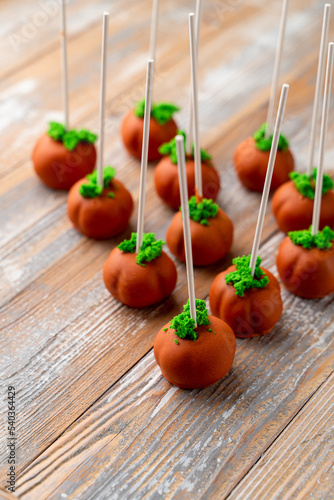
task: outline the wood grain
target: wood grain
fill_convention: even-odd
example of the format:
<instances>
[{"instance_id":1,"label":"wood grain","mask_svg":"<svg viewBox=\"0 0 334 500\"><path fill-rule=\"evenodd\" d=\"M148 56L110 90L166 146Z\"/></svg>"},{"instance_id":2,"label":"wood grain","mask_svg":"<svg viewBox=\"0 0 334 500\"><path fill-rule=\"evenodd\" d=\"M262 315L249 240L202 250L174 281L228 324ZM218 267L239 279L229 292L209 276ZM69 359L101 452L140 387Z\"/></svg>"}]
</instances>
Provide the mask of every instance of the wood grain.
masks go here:
<instances>
[{"instance_id":1,"label":"wood grain","mask_svg":"<svg viewBox=\"0 0 334 500\"><path fill-rule=\"evenodd\" d=\"M272 498L294 498L298 499L307 498L331 498L334 477L333 473L334 453L333 447L334 429L333 403L334 397L334 377L333 372L302 409L293 421L278 438L268 452L264 454L229 497L231 500L244 499L259 499L266 495Z\"/></svg>"},{"instance_id":2,"label":"wood grain","mask_svg":"<svg viewBox=\"0 0 334 500\"><path fill-rule=\"evenodd\" d=\"M80 236L71 227L66 215L66 194L50 192L40 184L32 172L29 155L36 137L45 130L45 123L59 106L59 49L52 30L39 31L31 54L20 53L3 70L1 109L8 110L0 127L7 146L1 150L0 217L1 328L0 347L3 376L18 387L20 419L19 492L25 498L61 498L62 492L70 498L131 498L137 490L146 498L194 498L229 495L264 452L269 449L302 408L333 371L333 298L308 304L284 292L285 314L275 331L266 338L240 342L233 370L222 382L205 391L191 393L173 388L160 376L150 351L158 328L180 310L187 297L184 266L178 264L179 281L175 294L161 305L140 311L131 310L113 301L101 281L101 268L111 249L134 229L136 212L128 232L112 242L92 242ZM250 251L260 197L241 188L232 165L233 151L240 139L252 133L265 118L280 1L267 8L264 0L246 2L205 2L200 55L200 108L202 143L212 153L224 185L218 201L234 221L236 232L231 254L220 265L195 271L197 296L204 299L215 274L226 267L234 256ZM125 154L119 136L120 119L142 94L150 12L149 0L130 1L125 14L119 1L113 2L115 24L110 39L108 110L108 138L105 158L120 170L118 176L137 197L139 174L138 163ZM306 165L310 121L322 10L320 2L296 0L291 6L281 78L292 84L284 128L296 153L298 170ZM97 128L100 38L99 6L106 5L102 0L94 9L84 0L70 42L71 66L71 106L73 123ZM162 2L158 52L159 59L155 97L188 104L189 80L187 13L192 7L190 0L180 7L176 1ZM153 185L153 169L148 170L146 229L164 237L172 213L156 197ZM274 267L274 255L281 238L268 208L261 252L267 266ZM325 163L332 169L334 127L331 121ZM300 469L301 487L316 488L309 476ZM327 464L320 461L316 473L325 480ZM179 114L179 124L186 126L186 108ZM71 6L73 14L79 9L77 0ZM5 12L11 13L12 5L6 1ZM293 488L288 479L286 492ZM33 14L31 4L26 16ZM1 467L2 479L7 468ZM6 410L1 399L1 413Z\"/></svg>"}]
</instances>

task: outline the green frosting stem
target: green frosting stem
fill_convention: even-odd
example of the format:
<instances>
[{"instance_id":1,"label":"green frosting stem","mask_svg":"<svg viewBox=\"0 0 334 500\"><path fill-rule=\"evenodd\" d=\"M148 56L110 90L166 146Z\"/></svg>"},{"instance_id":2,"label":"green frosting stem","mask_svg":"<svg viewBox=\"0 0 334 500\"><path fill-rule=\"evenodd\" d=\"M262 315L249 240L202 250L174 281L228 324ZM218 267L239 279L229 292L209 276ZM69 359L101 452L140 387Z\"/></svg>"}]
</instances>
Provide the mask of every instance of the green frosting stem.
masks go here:
<instances>
[{"instance_id":1,"label":"green frosting stem","mask_svg":"<svg viewBox=\"0 0 334 500\"><path fill-rule=\"evenodd\" d=\"M151 115L160 125L164 125L172 119L174 113L180 110L180 108L172 103L165 102L156 103L151 105ZM144 118L145 104L145 99L144 99L136 103L134 110L135 115L140 118Z\"/></svg>"},{"instance_id":2,"label":"green frosting stem","mask_svg":"<svg viewBox=\"0 0 334 500\"><path fill-rule=\"evenodd\" d=\"M255 133L253 136L255 142L258 149L262 151L270 151L272 144L273 135L272 134L269 138L265 138L265 134L267 126L267 124L265 123L261 125L261 126ZM282 135L280 135L278 145L278 150L285 151L289 148L289 143L286 137Z\"/></svg>"},{"instance_id":3,"label":"green frosting stem","mask_svg":"<svg viewBox=\"0 0 334 500\"><path fill-rule=\"evenodd\" d=\"M95 198L101 195L103 188L97 184L97 172L96 170L90 174L86 176L89 182L81 185L79 189L79 193L85 198ZM104 188L109 188L116 173L115 167L110 166L106 166L103 170ZM108 197L113 198L115 197L114 193L108 193Z\"/></svg>"},{"instance_id":4,"label":"green frosting stem","mask_svg":"<svg viewBox=\"0 0 334 500\"><path fill-rule=\"evenodd\" d=\"M226 284L232 284L236 291L236 295L243 297L245 290L253 288L263 288L269 283L269 279L262 270L260 267L262 260L258 255L255 270L254 276L253 278L250 266L250 261L251 255L246 256L238 257L232 261L236 268L236 271L232 271L225 276L225 280Z\"/></svg>"},{"instance_id":5,"label":"green frosting stem","mask_svg":"<svg viewBox=\"0 0 334 500\"><path fill-rule=\"evenodd\" d=\"M197 203L196 196L192 196L189 200L189 215L191 219L203 225L210 226L208 219L216 217L218 213L219 209L218 204L214 203L212 199L202 198L200 202ZM179 209L182 210L182 207Z\"/></svg>"},{"instance_id":6,"label":"green frosting stem","mask_svg":"<svg viewBox=\"0 0 334 500\"><path fill-rule=\"evenodd\" d=\"M198 336L197 332L195 330L195 321L191 318L190 311L190 304L188 299L187 304L183 308L183 312L176 316L172 319L170 327L174 329L176 334L179 338L183 338L193 340L197 340ZM196 317L198 326L205 325L209 325L210 323L208 315L208 311L204 300L196 299Z\"/></svg>"},{"instance_id":7,"label":"green frosting stem","mask_svg":"<svg viewBox=\"0 0 334 500\"><path fill-rule=\"evenodd\" d=\"M169 156L173 164L177 165L177 158L176 145L175 136L172 140L167 143L162 144L159 148L159 152L164 155ZM205 150L201 149L201 161L204 162L212 159L212 156L208 154ZM184 131L179 130L177 135L181 135L184 137L184 141L185 159L186 157L186 135ZM194 154L194 146L192 143L192 151Z\"/></svg>"},{"instance_id":8,"label":"green frosting stem","mask_svg":"<svg viewBox=\"0 0 334 500\"><path fill-rule=\"evenodd\" d=\"M312 226L307 230L293 231L288 233L288 236L295 245L300 246L306 249L316 248L321 249L327 249L331 248L333 243L334 237L334 231L330 227L326 226L323 230L318 232L316 235L312 236Z\"/></svg>"},{"instance_id":9,"label":"green frosting stem","mask_svg":"<svg viewBox=\"0 0 334 500\"><path fill-rule=\"evenodd\" d=\"M157 240L154 233L143 233L143 242L139 252L136 257L136 263L141 266L145 267L145 262L149 262L161 256L162 251L162 247L165 243L161 239ZM126 253L135 253L136 249L137 233L132 233L130 240L125 240L117 246L122 251Z\"/></svg>"},{"instance_id":10,"label":"green frosting stem","mask_svg":"<svg viewBox=\"0 0 334 500\"><path fill-rule=\"evenodd\" d=\"M315 196L315 189L317 174L317 168L314 168L313 172L309 177L306 173L292 172L289 175L291 179L294 183L298 191L304 196L310 199L314 200ZM323 179L322 194L326 193L334 187L334 184L331 178L327 174L323 174Z\"/></svg>"},{"instance_id":11,"label":"green frosting stem","mask_svg":"<svg viewBox=\"0 0 334 500\"><path fill-rule=\"evenodd\" d=\"M75 149L79 142L84 142L94 144L97 138L97 135L85 129L78 130L74 129L70 130L66 130L65 126L63 124L56 122L49 122L49 128L47 133L50 137L56 141L62 142L66 148L71 151Z\"/></svg>"}]
</instances>

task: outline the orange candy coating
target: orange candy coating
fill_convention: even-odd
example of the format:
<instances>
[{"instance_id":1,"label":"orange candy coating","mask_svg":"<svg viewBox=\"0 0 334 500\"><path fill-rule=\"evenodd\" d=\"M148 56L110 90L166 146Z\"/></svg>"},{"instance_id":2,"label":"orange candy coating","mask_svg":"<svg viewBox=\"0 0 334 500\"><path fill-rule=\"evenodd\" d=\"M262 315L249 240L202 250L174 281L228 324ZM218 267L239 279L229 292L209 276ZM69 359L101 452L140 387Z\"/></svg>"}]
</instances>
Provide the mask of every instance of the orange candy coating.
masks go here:
<instances>
[{"instance_id":1,"label":"orange candy coating","mask_svg":"<svg viewBox=\"0 0 334 500\"><path fill-rule=\"evenodd\" d=\"M280 186L274 194L272 200L272 210L280 230L286 233L292 231L308 229L312 223L314 200L304 196L298 191L293 181L289 181ZM322 195L319 229L323 229L325 226L334 227L334 191L331 190Z\"/></svg>"},{"instance_id":2,"label":"orange candy coating","mask_svg":"<svg viewBox=\"0 0 334 500\"><path fill-rule=\"evenodd\" d=\"M121 134L124 145L129 153L131 155L138 159L141 159L143 134L144 119L135 115L134 110L130 110L123 120L121 128ZM174 120L172 118L163 125L161 125L151 116L150 121L149 142L148 161L154 161L160 159L162 156L158 149L163 143L168 142L177 134L177 126Z\"/></svg>"},{"instance_id":3,"label":"orange candy coating","mask_svg":"<svg viewBox=\"0 0 334 500\"><path fill-rule=\"evenodd\" d=\"M233 239L233 224L223 210L219 209L217 216L213 218L208 219L209 226L204 225L199 222L196 222L190 218L190 225L192 248L193 260L194 266L204 266L212 264L223 258L229 251L231 247ZM174 216L166 234L166 241L170 250L180 261L185 262L185 252L182 217L180 210Z\"/></svg>"},{"instance_id":4,"label":"orange candy coating","mask_svg":"<svg viewBox=\"0 0 334 500\"><path fill-rule=\"evenodd\" d=\"M264 185L267 169L270 153L270 151L263 151L258 149L253 138L249 137L239 144L234 153L234 162L237 173L242 184L250 190L262 193ZM285 152L278 149L271 184L271 190L275 190L283 183L289 180L289 173L294 169L294 160L290 150L288 148Z\"/></svg>"},{"instance_id":5,"label":"orange candy coating","mask_svg":"<svg viewBox=\"0 0 334 500\"><path fill-rule=\"evenodd\" d=\"M73 151L67 150L62 142L53 140L49 135L45 134L38 139L33 151L32 158L35 171L43 183L50 188L60 190L69 190L73 184L93 171L96 161L96 149L93 143L80 142Z\"/></svg>"},{"instance_id":6,"label":"orange candy coating","mask_svg":"<svg viewBox=\"0 0 334 500\"><path fill-rule=\"evenodd\" d=\"M262 270L269 279L269 283L263 288L253 288L245 290L243 297L236 295L236 290L232 284L226 284L225 277L227 274L236 270L233 264L225 271L217 275L211 286L209 296L210 305L212 313L228 323L234 332L236 337L245 338L252 337L258 335L264 335L270 332L281 317L283 306L280 291L280 287L278 282L274 275L269 271L261 267Z\"/></svg>"},{"instance_id":7,"label":"orange candy coating","mask_svg":"<svg viewBox=\"0 0 334 500\"><path fill-rule=\"evenodd\" d=\"M157 193L164 202L174 210L178 210L181 204L179 187L178 166L172 162L169 156L164 156L155 168L154 177L155 186ZM202 162L203 196L202 197L215 200L217 197L220 187L220 182L218 173L209 161ZM195 194L195 165L193 159L187 158L186 161L186 172L188 191L188 199Z\"/></svg>"},{"instance_id":8,"label":"orange candy coating","mask_svg":"<svg viewBox=\"0 0 334 500\"><path fill-rule=\"evenodd\" d=\"M307 249L301 246L294 244L288 236L282 242L279 248L276 262L278 271L284 285L290 292L300 297L311 299L321 298L334 292L334 244L328 249L321 249L317 248Z\"/></svg>"},{"instance_id":9,"label":"orange candy coating","mask_svg":"<svg viewBox=\"0 0 334 500\"><path fill-rule=\"evenodd\" d=\"M176 285L177 277L177 271L174 263L166 253L162 251L161 256L149 262L145 262L145 267L136 263L136 253L127 253L122 251L116 247L112 251L103 268L103 278L106 287L113 296L121 302L131 307L142 308L160 302L172 293Z\"/></svg>"},{"instance_id":10,"label":"orange candy coating","mask_svg":"<svg viewBox=\"0 0 334 500\"><path fill-rule=\"evenodd\" d=\"M173 329L169 329L170 323L167 323L158 333L154 345L154 355L164 377L170 382L178 387L187 389L204 388L213 384L226 375L232 366L236 348L236 341L232 330L226 323L215 317L209 315L210 324L198 326L195 330L198 334L197 340L185 339L179 338ZM163 328L169 328L165 332ZM207 331L210 328L212 332ZM178 344L174 343L176 339Z\"/></svg>"},{"instance_id":11,"label":"orange candy coating","mask_svg":"<svg viewBox=\"0 0 334 500\"><path fill-rule=\"evenodd\" d=\"M86 198L81 195L79 191L81 185L89 181L86 179L82 179L71 187L68 197L67 209L69 218L76 229L81 233L90 238L99 239L107 239L118 235L124 231L128 227L129 221L133 208L133 201L131 195L121 182L114 178L109 187L104 189L100 196L93 198ZM107 197L110 192L114 193L114 198Z\"/></svg>"}]
</instances>

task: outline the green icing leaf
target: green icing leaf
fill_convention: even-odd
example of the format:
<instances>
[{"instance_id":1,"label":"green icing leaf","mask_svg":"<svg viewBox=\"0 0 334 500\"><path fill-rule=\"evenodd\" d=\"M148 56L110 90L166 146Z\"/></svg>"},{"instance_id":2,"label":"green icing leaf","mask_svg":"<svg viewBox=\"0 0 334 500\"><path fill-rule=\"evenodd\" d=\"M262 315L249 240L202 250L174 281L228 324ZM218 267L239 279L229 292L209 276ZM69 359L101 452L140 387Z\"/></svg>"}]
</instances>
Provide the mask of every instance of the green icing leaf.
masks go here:
<instances>
[{"instance_id":1,"label":"green icing leaf","mask_svg":"<svg viewBox=\"0 0 334 500\"><path fill-rule=\"evenodd\" d=\"M246 256L242 256L236 258L232 261L236 268L236 270L229 273L225 276L225 280L226 284L232 284L236 290L236 294L243 298L245 289L258 288L264 288L269 282L268 278L261 269L260 266L262 260L258 255L257 259L254 277L252 275L250 265L250 260L251 256L250 255Z\"/></svg>"},{"instance_id":2,"label":"green icing leaf","mask_svg":"<svg viewBox=\"0 0 334 500\"><path fill-rule=\"evenodd\" d=\"M102 191L103 191L102 187L97 185L97 172L96 170L86 176L89 182L81 185L79 189L79 193L86 198L95 198L101 195ZM109 188L112 181L116 173L116 169L110 166L106 166L103 170L104 184L104 188ZM113 192L108 193L108 197L113 198L116 196Z\"/></svg>"},{"instance_id":3,"label":"green icing leaf","mask_svg":"<svg viewBox=\"0 0 334 500\"><path fill-rule=\"evenodd\" d=\"M67 131L64 125L57 122L49 122L49 128L47 134L54 140L62 142L67 149L71 151L75 149L79 142L93 143L97 140L97 135L87 130L83 129L78 131L74 129Z\"/></svg>"},{"instance_id":4,"label":"green icing leaf","mask_svg":"<svg viewBox=\"0 0 334 500\"><path fill-rule=\"evenodd\" d=\"M87 198L95 198L101 195L102 191L103 191L102 187L92 183L85 183L80 186L79 191L82 197Z\"/></svg>"},{"instance_id":5,"label":"green icing leaf","mask_svg":"<svg viewBox=\"0 0 334 500\"><path fill-rule=\"evenodd\" d=\"M185 338L196 341L199 336L195 330L195 321L191 318L190 311L189 299L187 303L183 308L183 312L172 319L170 327L174 329L176 335L180 338ZM196 299L196 317L198 326L205 325L209 325L210 323L208 315L208 311L204 300Z\"/></svg>"},{"instance_id":6,"label":"green icing leaf","mask_svg":"<svg viewBox=\"0 0 334 500\"><path fill-rule=\"evenodd\" d=\"M209 226L209 222L208 219L216 217L218 213L219 209L218 204L214 203L212 199L203 198L201 202L196 203L196 196L192 196L189 201L189 215L191 219L204 225Z\"/></svg>"},{"instance_id":7,"label":"green icing leaf","mask_svg":"<svg viewBox=\"0 0 334 500\"><path fill-rule=\"evenodd\" d=\"M255 142L258 149L264 151L268 151L271 149L273 136L272 134L268 139L264 137L266 136L265 135L267 124L265 123L261 125L261 126L255 133L253 136ZM280 135L278 145L278 150L285 151L289 148L289 143L286 137L282 135Z\"/></svg>"},{"instance_id":8,"label":"green icing leaf","mask_svg":"<svg viewBox=\"0 0 334 500\"><path fill-rule=\"evenodd\" d=\"M327 226L321 231L320 231L314 236L311 234L312 226L307 230L293 231L288 233L288 236L294 244L302 247L308 249L314 248L323 249L327 249L331 248L334 238L334 231Z\"/></svg>"},{"instance_id":9,"label":"green icing leaf","mask_svg":"<svg viewBox=\"0 0 334 500\"><path fill-rule=\"evenodd\" d=\"M317 173L317 168L314 168L312 175L308 176L306 173L292 172L289 175L295 185L297 190L304 196L310 199L314 200L315 196L315 189ZM334 187L334 184L331 178L327 174L323 174L323 179L322 194L326 193Z\"/></svg>"},{"instance_id":10,"label":"green icing leaf","mask_svg":"<svg viewBox=\"0 0 334 500\"><path fill-rule=\"evenodd\" d=\"M142 99L135 104L134 113L137 117L142 118L144 117L145 105L145 99Z\"/></svg>"},{"instance_id":11,"label":"green icing leaf","mask_svg":"<svg viewBox=\"0 0 334 500\"><path fill-rule=\"evenodd\" d=\"M136 257L136 263L144 267L145 267L144 262L149 262L161 256L162 250L162 246L166 243L161 240L156 240L154 233L143 233L143 242L139 252ZM137 233L132 233L130 240L125 240L117 247L122 251L128 253L133 253L136 251Z\"/></svg>"},{"instance_id":12,"label":"green icing leaf","mask_svg":"<svg viewBox=\"0 0 334 500\"><path fill-rule=\"evenodd\" d=\"M161 125L165 125L172 117L174 113L180 110L180 108L172 103L164 102L153 104L152 102L151 109L151 116ZM145 108L145 98L136 103L134 111L135 115L141 118L145 117L144 116Z\"/></svg>"},{"instance_id":13,"label":"green icing leaf","mask_svg":"<svg viewBox=\"0 0 334 500\"><path fill-rule=\"evenodd\" d=\"M169 156L173 164L177 165L177 158L176 145L175 136L172 140L167 143L162 144L159 148L159 152L164 155ZM201 161L204 162L212 159L212 156L208 154L205 150L201 149ZM186 158L186 135L184 131L179 130L177 135L182 135L184 138L184 142L185 156ZM194 158L194 143L192 146L192 155Z\"/></svg>"}]
</instances>

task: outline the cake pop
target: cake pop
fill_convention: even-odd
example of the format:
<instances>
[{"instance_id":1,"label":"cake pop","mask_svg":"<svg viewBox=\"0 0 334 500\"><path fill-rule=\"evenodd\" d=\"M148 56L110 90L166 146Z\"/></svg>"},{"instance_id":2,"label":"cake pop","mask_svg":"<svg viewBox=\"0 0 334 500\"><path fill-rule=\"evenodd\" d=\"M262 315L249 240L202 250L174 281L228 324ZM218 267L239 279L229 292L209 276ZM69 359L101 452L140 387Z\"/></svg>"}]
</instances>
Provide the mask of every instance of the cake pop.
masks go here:
<instances>
[{"instance_id":1,"label":"cake pop","mask_svg":"<svg viewBox=\"0 0 334 500\"><path fill-rule=\"evenodd\" d=\"M67 36L65 12L65 0L62 0L61 19L62 74L63 78L62 88L65 120L64 124L56 122L50 122L48 131L39 138L34 148L32 155L32 159L35 171L38 176L44 184L51 188L59 190L67 190L80 179L93 171L96 160L96 150L94 144L96 140L97 136L88 130L82 129L80 130L70 129L69 124L68 99L67 56Z\"/></svg>"},{"instance_id":2,"label":"cake pop","mask_svg":"<svg viewBox=\"0 0 334 500\"><path fill-rule=\"evenodd\" d=\"M116 171L112 166L104 167L104 186L102 187L97 184L97 171L76 182L69 192L67 209L69 217L75 228L81 233L88 237L96 239L107 239L118 235L124 231L128 227L129 221L133 208L133 201L131 195L121 182L114 178Z\"/></svg>"},{"instance_id":3,"label":"cake pop","mask_svg":"<svg viewBox=\"0 0 334 500\"><path fill-rule=\"evenodd\" d=\"M189 209L192 252L193 261L194 265L209 265L219 260L227 254L232 244L233 236L233 225L231 221L227 216L212 199L207 199L202 197L203 187L200 146L199 143L199 125L198 98L196 44L194 33L194 27L190 24L190 41L192 97L192 111L194 129L195 171L195 188L196 196L192 196L189 201ZM167 232L166 238L167 244L172 253L178 257L181 261L185 262L185 252L183 230L182 214L180 210L173 218ZM192 17L190 22L193 23Z\"/></svg>"},{"instance_id":4,"label":"cake pop","mask_svg":"<svg viewBox=\"0 0 334 500\"><path fill-rule=\"evenodd\" d=\"M178 210L180 206L180 197L179 184L175 146L175 137L170 142L161 146L160 151L165 155L155 168L154 175L154 182L157 193L164 202L172 209ZM203 194L205 198L216 200L220 187L220 183L219 176L211 161L211 156L205 151L201 149L201 165L203 185ZM194 156L186 156L185 154L188 198L195 195L195 167ZM179 131L178 133L186 137L185 132Z\"/></svg>"},{"instance_id":5,"label":"cake pop","mask_svg":"<svg viewBox=\"0 0 334 500\"><path fill-rule=\"evenodd\" d=\"M206 199L198 200L193 196L189 201L190 226L193 258L193 262L195 266L204 266L212 264L223 258L229 251L231 247L233 238L233 225L231 221L224 211L220 209L218 205L211 200ZM178 211L174 216L166 234L166 242L171 252L181 261L185 262L185 254L182 219L182 212Z\"/></svg>"},{"instance_id":6,"label":"cake pop","mask_svg":"<svg viewBox=\"0 0 334 500\"><path fill-rule=\"evenodd\" d=\"M270 188L281 127L289 86L283 85L267 170L251 255L234 258L232 266L225 271L217 275L210 289L209 296L210 305L212 313L227 322L231 327L237 337L246 338L269 333L280 318L283 309L279 283L273 274L266 269L260 267L261 259L258 254Z\"/></svg>"},{"instance_id":7,"label":"cake pop","mask_svg":"<svg viewBox=\"0 0 334 500\"><path fill-rule=\"evenodd\" d=\"M213 384L223 377L231 369L236 349L236 343L232 329L223 321L208 314L205 301L195 299L195 293L191 244L184 156L184 136L177 136L176 141L178 152L178 158L183 216L185 247L186 251L186 262L189 297L188 303L183 307L183 312L175 317L159 331L154 343L154 355L164 377L169 381L179 387L188 389L203 388Z\"/></svg>"},{"instance_id":8,"label":"cake pop","mask_svg":"<svg viewBox=\"0 0 334 500\"><path fill-rule=\"evenodd\" d=\"M315 189L315 185L317 174L317 169L313 168L314 163L316 136L318 119L321 97L321 93L323 86L326 54L331 5L327 3L324 7L324 12L318 66L315 90L315 94L311 124L310 145L309 155L306 173L292 172L290 174L291 181L287 182L280 186L274 194L272 201L272 210L280 229L285 232L307 229L312 224L312 215L314 203ZM322 199L319 226L321 229L328 225L334 227L334 199L333 182L329 176L324 175L323 180Z\"/></svg>"},{"instance_id":9,"label":"cake pop","mask_svg":"<svg viewBox=\"0 0 334 500\"><path fill-rule=\"evenodd\" d=\"M136 252L137 233L132 233L130 240L125 240L117 247L112 251L103 268L103 278L106 287L113 296L121 302L131 307L140 308L145 307L160 302L172 293L176 285L177 275L175 265L168 255L162 251L163 241L156 239L153 233L143 234L143 241L139 253Z\"/></svg>"},{"instance_id":10,"label":"cake pop","mask_svg":"<svg viewBox=\"0 0 334 500\"><path fill-rule=\"evenodd\" d=\"M246 139L236 148L234 155L234 164L240 180L244 186L250 190L258 192L262 192L265 181L270 149L272 145L272 134L274 119L274 112L277 94L278 82L286 23L288 4L288 0L283 0L283 5L280 25L279 36L275 60L271 91L268 109L267 120L253 136ZM294 169L294 160L287 139L281 135L278 142L278 148L272 180L270 188L274 190L284 182L289 181L289 173Z\"/></svg>"},{"instance_id":11,"label":"cake pop","mask_svg":"<svg viewBox=\"0 0 334 500\"><path fill-rule=\"evenodd\" d=\"M209 316L206 308L205 301L196 299L196 310L197 324L195 328L195 321L191 318L189 302L184 306L182 313L176 316L159 330L154 343L154 355L164 377L170 382L178 387L186 389L205 388L215 383L227 374L232 365L236 348L235 337L231 328L223 321L213 316Z\"/></svg>"},{"instance_id":12,"label":"cake pop","mask_svg":"<svg viewBox=\"0 0 334 500\"><path fill-rule=\"evenodd\" d=\"M332 84L332 79L334 55L334 43L329 43L327 70L322 117L318 166L315 191L315 196L313 208L312 225L308 230L295 231L289 232L287 237L283 241L280 246L277 257L277 268L284 285L295 295L306 298L321 298L334 292L334 232L327 225L321 232L319 228L322 197L324 154L330 102L330 92Z\"/></svg>"},{"instance_id":13,"label":"cake pop","mask_svg":"<svg viewBox=\"0 0 334 500\"><path fill-rule=\"evenodd\" d=\"M281 231L285 232L301 230L307 228L311 225L315 193L315 186L317 174L317 169L314 169L311 176L305 173L291 172L290 176L292 180L285 183L277 189L272 199L272 210ZM319 226L321 230L326 226L334 227L334 184L332 180L328 175L324 174L323 178L322 199Z\"/></svg>"},{"instance_id":14,"label":"cake pop","mask_svg":"<svg viewBox=\"0 0 334 500\"><path fill-rule=\"evenodd\" d=\"M151 113L150 122L149 148L148 153L148 161L153 161L158 160L163 156L159 149L162 144L171 140L177 134L177 126L173 118L174 112L179 111L179 107L171 103L160 102L162 103L153 104ZM145 103L143 99L137 103L134 109L129 111L122 122L121 133L123 142L129 154L140 160L141 155L143 136L143 120Z\"/></svg>"},{"instance_id":15,"label":"cake pop","mask_svg":"<svg viewBox=\"0 0 334 500\"><path fill-rule=\"evenodd\" d=\"M145 105L143 142L141 168L137 233L132 233L131 240L126 240L112 251L103 268L103 277L105 285L113 296L130 307L144 307L159 302L171 294L176 285L177 275L175 264L162 250L163 241L156 239L153 233L144 234L143 230L144 224L145 193L146 183L149 129L150 121L151 96L153 72L153 60L148 60Z\"/></svg>"},{"instance_id":16,"label":"cake pop","mask_svg":"<svg viewBox=\"0 0 334 500\"><path fill-rule=\"evenodd\" d=\"M322 298L334 292L334 233L328 226L314 236L312 236L311 229L307 230L295 231L289 232L287 236L280 245L276 262L278 271L284 285L290 292L300 297L312 299Z\"/></svg>"},{"instance_id":17,"label":"cake pop","mask_svg":"<svg viewBox=\"0 0 334 500\"><path fill-rule=\"evenodd\" d=\"M162 156L158 148L164 143L169 141L177 134L177 126L172 116L181 108L172 103L164 102L153 103L151 107L150 128L149 138L148 161L152 161L159 160ZM127 113L122 123L121 130L122 141L129 154L138 159L141 159L143 136L144 118L145 100L143 99L136 104L134 108ZM157 27L159 4L159 0L153 0L149 53L149 59L155 60Z\"/></svg>"},{"instance_id":18,"label":"cake pop","mask_svg":"<svg viewBox=\"0 0 334 500\"><path fill-rule=\"evenodd\" d=\"M106 76L107 46L109 12L104 12L103 19L102 52L100 104L100 141L98 165L97 170L79 181L71 188L68 198L68 215L75 228L84 235L97 239L105 239L113 237L121 233L127 228L133 207L132 197L121 182L115 179L116 170L110 166L103 168L104 144L105 102Z\"/></svg>"}]
</instances>

